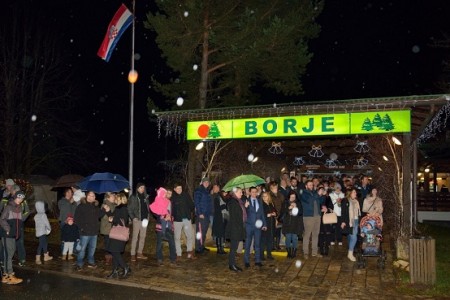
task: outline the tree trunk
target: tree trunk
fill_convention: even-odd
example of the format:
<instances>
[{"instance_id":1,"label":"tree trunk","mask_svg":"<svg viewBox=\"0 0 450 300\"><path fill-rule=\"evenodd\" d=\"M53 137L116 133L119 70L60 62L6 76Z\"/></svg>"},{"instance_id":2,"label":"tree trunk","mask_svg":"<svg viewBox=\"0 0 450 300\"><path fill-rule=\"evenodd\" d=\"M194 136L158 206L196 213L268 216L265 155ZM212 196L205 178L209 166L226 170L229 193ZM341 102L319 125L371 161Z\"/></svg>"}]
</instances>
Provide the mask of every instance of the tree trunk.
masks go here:
<instances>
[{"instance_id":1,"label":"tree trunk","mask_svg":"<svg viewBox=\"0 0 450 300\"><path fill-rule=\"evenodd\" d=\"M209 14L208 7L206 7L205 11L204 22L203 20L204 28L203 36L202 51L201 74L201 78L199 88L199 108L203 110L206 106L207 95L208 73L208 65L209 43Z\"/></svg>"}]
</instances>

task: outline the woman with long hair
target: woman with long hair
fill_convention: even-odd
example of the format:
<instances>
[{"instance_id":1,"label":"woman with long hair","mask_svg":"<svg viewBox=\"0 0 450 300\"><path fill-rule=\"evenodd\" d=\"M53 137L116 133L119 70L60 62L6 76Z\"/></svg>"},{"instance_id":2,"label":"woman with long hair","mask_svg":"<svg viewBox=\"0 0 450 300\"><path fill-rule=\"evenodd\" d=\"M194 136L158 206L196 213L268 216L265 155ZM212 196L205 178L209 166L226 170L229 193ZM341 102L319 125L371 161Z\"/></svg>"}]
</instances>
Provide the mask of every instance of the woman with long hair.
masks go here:
<instances>
[{"instance_id":1,"label":"woman with long hair","mask_svg":"<svg viewBox=\"0 0 450 300\"><path fill-rule=\"evenodd\" d=\"M348 233L347 240L348 238L348 259L352 261L357 261L353 254L354 249L357 241L358 228L359 226L360 208L359 203L357 197L357 193L355 188L350 188L352 189L347 190L346 198L342 200L341 206L342 212L342 220L341 227L344 232Z\"/></svg>"},{"instance_id":2,"label":"woman with long hair","mask_svg":"<svg viewBox=\"0 0 450 300\"><path fill-rule=\"evenodd\" d=\"M263 201L263 205L264 213L266 217L267 231L262 231L261 236L261 260L265 260L264 255L264 251L266 251L266 255L268 260L272 260L274 259L272 255L273 244L276 226L276 218L278 214L272 200L271 196L269 192L263 192L261 195Z\"/></svg>"},{"instance_id":3,"label":"woman with long hair","mask_svg":"<svg viewBox=\"0 0 450 300\"><path fill-rule=\"evenodd\" d=\"M367 214L367 215L375 217L379 217L380 222L381 223L376 225L383 227L383 220L382 216L383 210L383 203L382 199L378 196L377 189L373 186L372 189L370 193L364 200L363 205L362 212Z\"/></svg>"},{"instance_id":4,"label":"woman with long hair","mask_svg":"<svg viewBox=\"0 0 450 300\"><path fill-rule=\"evenodd\" d=\"M227 207L228 205L229 219L225 231L225 237L230 240L229 265L229 269L235 272L239 272L242 271L242 268L238 267L235 260L239 242L245 239L245 234L246 236L244 225L247 217L246 210L244 203L241 198L242 198L243 193L241 188L236 188L231 192L231 196L228 202Z\"/></svg>"},{"instance_id":5,"label":"woman with long hair","mask_svg":"<svg viewBox=\"0 0 450 300\"><path fill-rule=\"evenodd\" d=\"M126 241L122 241L110 238L107 246L107 250L112 256L112 263L113 269L111 274L106 277L109 278L119 277L119 267L123 269L123 271L120 275L121 278L125 278L131 273L131 269L125 262L123 257L123 253L125 249ZM113 212L108 213L109 217L109 220L113 226L119 225L124 226L128 226L129 220L127 205L128 199L124 193L119 193L115 198L115 203L116 205Z\"/></svg>"}]
</instances>

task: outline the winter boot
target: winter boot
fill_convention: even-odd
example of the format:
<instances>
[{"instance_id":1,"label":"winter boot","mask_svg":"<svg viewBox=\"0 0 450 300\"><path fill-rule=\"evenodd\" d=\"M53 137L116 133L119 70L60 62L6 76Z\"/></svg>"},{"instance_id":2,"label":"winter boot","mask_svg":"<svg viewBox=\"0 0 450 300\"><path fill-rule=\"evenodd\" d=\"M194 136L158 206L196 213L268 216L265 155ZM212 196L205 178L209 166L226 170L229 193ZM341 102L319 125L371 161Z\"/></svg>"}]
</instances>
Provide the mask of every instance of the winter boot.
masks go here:
<instances>
[{"instance_id":1,"label":"winter boot","mask_svg":"<svg viewBox=\"0 0 450 300\"><path fill-rule=\"evenodd\" d=\"M124 278L123 279L128 277L131 273L131 270L129 266L126 266L126 267L123 272L123 275L122 273L120 278Z\"/></svg>"},{"instance_id":2,"label":"winter boot","mask_svg":"<svg viewBox=\"0 0 450 300\"><path fill-rule=\"evenodd\" d=\"M113 269L112 273L105 277L108 279L115 278L117 278L119 275L119 268L117 267L114 269Z\"/></svg>"},{"instance_id":3,"label":"winter boot","mask_svg":"<svg viewBox=\"0 0 450 300\"><path fill-rule=\"evenodd\" d=\"M12 285L21 283L24 280L19 278L18 278L13 274L9 274L8 278L7 276L7 280L6 284Z\"/></svg>"},{"instance_id":4,"label":"winter boot","mask_svg":"<svg viewBox=\"0 0 450 300\"><path fill-rule=\"evenodd\" d=\"M36 255L36 263L37 265L41 265L42 264L41 259L41 255Z\"/></svg>"},{"instance_id":5,"label":"winter boot","mask_svg":"<svg viewBox=\"0 0 450 300\"><path fill-rule=\"evenodd\" d=\"M215 238L215 239L217 250L216 254L223 254L221 251L220 240L219 238Z\"/></svg>"},{"instance_id":6,"label":"winter boot","mask_svg":"<svg viewBox=\"0 0 450 300\"><path fill-rule=\"evenodd\" d=\"M220 245L221 253L223 254L227 254L227 253L224 248L225 246L225 240L224 238L220 238Z\"/></svg>"},{"instance_id":7,"label":"winter boot","mask_svg":"<svg viewBox=\"0 0 450 300\"><path fill-rule=\"evenodd\" d=\"M329 252L329 246L328 242L324 242L324 246L323 253L324 256L328 256Z\"/></svg>"},{"instance_id":8,"label":"winter boot","mask_svg":"<svg viewBox=\"0 0 450 300\"><path fill-rule=\"evenodd\" d=\"M347 256L350 261L355 262L356 260L356 259L353 254L353 253L354 252L349 250L348 252L348 256Z\"/></svg>"},{"instance_id":9,"label":"winter boot","mask_svg":"<svg viewBox=\"0 0 450 300\"><path fill-rule=\"evenodd\" d=\"M52 255L51 257L47 251L45 254L44 252L44 260L43 258L44 262L52 260L53 259Z\"/></svg>"},{"instance_id":10,"label":"winter boot","mask_svg":"<svg viewBox=\"0 0 450 300\"><path fill-rule=\"evenodd\" d=\"M286 247L287 253L288 253L287 258L290 258L288 259L292 258L292 254L293 248L289 247L287 249Z\"/></svg>"}]
</instances>

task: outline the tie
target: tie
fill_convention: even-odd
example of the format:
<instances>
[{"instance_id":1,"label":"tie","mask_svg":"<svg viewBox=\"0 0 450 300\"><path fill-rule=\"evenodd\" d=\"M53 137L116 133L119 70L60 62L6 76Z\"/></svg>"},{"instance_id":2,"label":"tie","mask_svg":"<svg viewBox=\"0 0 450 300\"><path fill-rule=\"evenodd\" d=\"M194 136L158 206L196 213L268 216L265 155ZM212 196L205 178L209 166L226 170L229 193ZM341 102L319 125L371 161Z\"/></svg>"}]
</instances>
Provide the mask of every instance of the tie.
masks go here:
<instances>
[{"instance_id":1,"label":"tie","mask_svg":"<svg viewBox=\"0 0 450 300\"><path fill-rule=\"evenodd\" d=\"M252 199L252 206L255 207L255 199Z\"/></svg>"}]
</instances>

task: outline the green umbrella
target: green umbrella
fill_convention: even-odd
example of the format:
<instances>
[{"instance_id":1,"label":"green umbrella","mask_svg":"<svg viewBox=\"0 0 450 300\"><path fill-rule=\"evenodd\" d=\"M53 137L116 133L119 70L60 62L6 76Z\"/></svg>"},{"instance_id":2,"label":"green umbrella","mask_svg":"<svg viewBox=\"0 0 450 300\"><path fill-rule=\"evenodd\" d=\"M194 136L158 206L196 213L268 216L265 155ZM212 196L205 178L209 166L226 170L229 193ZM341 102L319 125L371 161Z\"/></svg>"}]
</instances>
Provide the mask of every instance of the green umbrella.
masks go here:
<instances>
[{"instance_id":1,"label":"green umbrella","mask_svg":"<svg viewBox=\"0 0 450 300\"><path fill-rule=\"evenodd\" d=\"M260 177L257 176L252 174L247 174L249 175L241 175L234 178L227 182L227 183L223 188L224 191L231 191L233 188L238 187L245 189L250 187L260 185L265 183L265 180Z\"/></svg>"}]
</instances>

